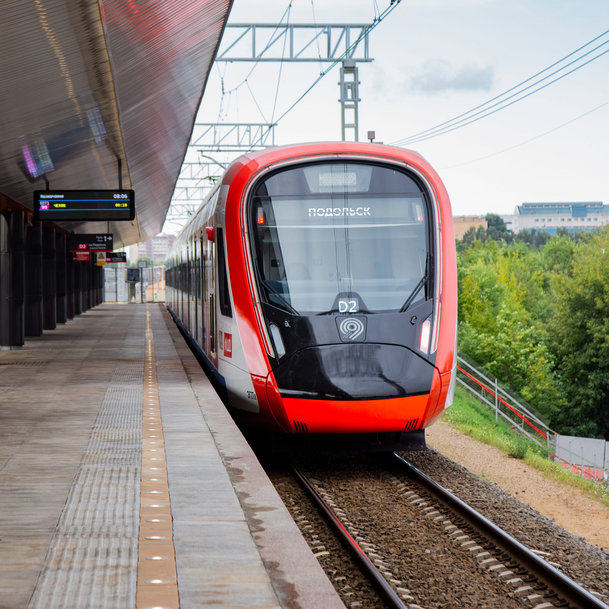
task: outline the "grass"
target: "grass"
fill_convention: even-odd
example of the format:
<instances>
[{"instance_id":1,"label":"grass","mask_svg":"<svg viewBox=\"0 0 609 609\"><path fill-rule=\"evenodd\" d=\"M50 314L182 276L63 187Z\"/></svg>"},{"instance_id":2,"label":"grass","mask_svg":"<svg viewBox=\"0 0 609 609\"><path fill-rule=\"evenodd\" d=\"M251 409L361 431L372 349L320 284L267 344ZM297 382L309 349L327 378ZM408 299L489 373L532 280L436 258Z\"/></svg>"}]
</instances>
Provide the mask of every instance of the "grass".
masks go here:
<instances>
[{"instance_id":1,"label":"grass","mask_svg":"<svg viewBox=\"0 0 609 609\"><path fill-rule=\"evenodd\" d=\"M609 507L609 486L602 484L596 484L592 481L585 479L566 470L548 459L548 451L529 440L519 435L506 423L501 420L495 422L495 414L490 408L478 400L461 387L457 387L454 403L443 415L443 420L447 421L460 431L481 442L494 446L514 458L521 459L526 463L540 471L547 477L577 488L589 496L599 500Z\"/></svg>"}]
</instances>

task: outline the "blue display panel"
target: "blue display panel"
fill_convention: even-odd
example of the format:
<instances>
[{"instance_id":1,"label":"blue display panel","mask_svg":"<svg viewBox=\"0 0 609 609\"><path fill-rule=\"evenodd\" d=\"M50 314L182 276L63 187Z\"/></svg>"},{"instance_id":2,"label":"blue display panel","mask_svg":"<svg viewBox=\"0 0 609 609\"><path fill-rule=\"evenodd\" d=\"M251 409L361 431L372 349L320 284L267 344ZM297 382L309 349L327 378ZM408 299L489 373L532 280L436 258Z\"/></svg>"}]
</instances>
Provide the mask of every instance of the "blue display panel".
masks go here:
<instances>
[{"instance_id":1,"label":"blue display panel","mask_svg":"<svg viewBox=\"0 0 609 609\"><path fill-rule=\"evenodd\" d=\"M36 190L34 194L34 211L35 219L42 221L126 221L135 219L135 198L133 190Z\"/></svg>"}]
</instances>

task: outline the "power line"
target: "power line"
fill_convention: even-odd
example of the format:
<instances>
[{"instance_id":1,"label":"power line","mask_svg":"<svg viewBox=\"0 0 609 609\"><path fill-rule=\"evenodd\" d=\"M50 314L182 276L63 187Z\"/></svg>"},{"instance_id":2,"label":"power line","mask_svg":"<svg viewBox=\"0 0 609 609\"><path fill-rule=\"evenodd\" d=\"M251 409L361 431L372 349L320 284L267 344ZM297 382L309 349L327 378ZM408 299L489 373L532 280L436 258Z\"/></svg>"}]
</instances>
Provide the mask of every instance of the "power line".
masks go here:
<instances>
[{"instance_id":1,"label":"power line","mask_svg":"<svg viewBox=\"0 0 609 609\"><path fill-rule=\"evenodd\" d=\"M589 46L607 34L609 29L598 36L573 51L542 70L533 75L516 85L481 104L453 118L433 127L417 133L410 137L414 138L435 130L451 123L463 117L467 116L501 98L514 91L530 81L548 71L580 51ZM608 44L606 42L602 44ZM548 78L549 76L543 77Z\"/></svg>"},{"instance_id":2,"label":"power line","mask_svg":"<svg viewBox=\"0 0 609 609\"><path fill-rule=\"evenodd\" d=\"M285 52L287 41L287 36L283 39L282 56L282 60L279 65L279 69L277 78L277 82L274 97L273 107L271 117L271 123L273 123L277 105L279 92L279 88L281 80L283 65L285 56ZM286 20L286 25L289 25L290 13L289 11L291 8L292 3L291 2L288 8L288 12Z\"/></svg>"},{"instance_id":3,"label":"power line","mask_svg":"<svg viewBox=\"0 0 609 609\"><path fill-rule=\"evenodd\" d=\"M542 138L571 124L599 110L604 107L609 105L609 100L553 128L528 139L501 150L464 162L444 167L441 169L451 169L460 167L491 158L520 147L527 144Z\"/></svg>"},{"instance_id":4,"label":"power line","mask_svg":"<svg viewBox=\"0 0 609 609\"><path fill-rule=\"evenodd\" d=\"M512 105L536 93L587 65L609 52L609 50L604 51L545 84L540 84L560 73L608 44L609 40L604 42L555 70L523 88L528 83L560 64L608 34L609 29L601 34L542 70L500 94L473 108L435 126L397 141L393 144L401 145L414 143L442 135L476 122Z\"/></svg>"},{"instance_id":5,"label":"power line","mask_svg":"<svg viewBox=\"0 0 609 609\"><path fill-rule=\"evenodd\" d=\"M403 142L408 144L418 142L445 134L478 121L511 106L520 101L544 89L574 72L582 68L586 65L606 54L609 53L608 49L581 65L528 93L508 103L502 105L494 110L486 112L482 114L478 113L477 118L466 119L465 121L458 121L460 123L423 137L415 138L409 138Z\"/></svg>"}]
</instances>

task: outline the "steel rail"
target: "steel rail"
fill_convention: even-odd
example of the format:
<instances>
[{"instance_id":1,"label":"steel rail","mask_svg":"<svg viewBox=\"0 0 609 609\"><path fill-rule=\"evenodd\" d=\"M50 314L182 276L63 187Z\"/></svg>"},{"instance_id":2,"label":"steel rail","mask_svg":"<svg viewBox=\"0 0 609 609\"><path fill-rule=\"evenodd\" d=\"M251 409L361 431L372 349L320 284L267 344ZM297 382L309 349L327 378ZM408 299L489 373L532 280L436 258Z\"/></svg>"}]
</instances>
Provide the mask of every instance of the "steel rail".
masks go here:
<instances>
[{"instance_id":1,"label":"steel rail","mask_svg":"<svg viewBox=\"0 0 609 609\"><path fill-rule=\"evenodd\" d=\"M407 607L361 548L345 528L333 511L328 505L303 473L292 465L292 470L303 487L316 506L321 510L335 533L350 552L364 573L372 582L384 599L392 608L401 609L407 609Z\"/></svg>"},{"instance_id":2,"label":"steel rail","mask_svg":"<svg viewBox=\"0 0 609 609\"><path fill-rule=\"evenodd\" d=\"M503 551L508 554L545 584L561 599L567 602L570 606L583 609L609 609L607 605L583 588L560 571L542 559L511 536L471 507L435 482L407 461L395 453L393 453L397 460L407 467L407 474L419 483L439 501L467 520L468 524Z\"/></svg>"}]
</instances>

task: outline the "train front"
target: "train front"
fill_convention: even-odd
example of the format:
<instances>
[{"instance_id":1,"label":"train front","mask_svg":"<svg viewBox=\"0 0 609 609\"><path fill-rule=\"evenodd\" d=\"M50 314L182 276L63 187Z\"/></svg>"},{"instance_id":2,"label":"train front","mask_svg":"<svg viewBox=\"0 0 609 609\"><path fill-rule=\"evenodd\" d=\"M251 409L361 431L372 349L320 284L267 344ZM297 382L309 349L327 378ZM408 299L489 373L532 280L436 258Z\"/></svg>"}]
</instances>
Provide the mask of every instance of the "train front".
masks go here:
<instances>
[{"instance_id":1,"label":"train front","mask_svg":"<svg viewBox=\"0 0 609 609\"><path fill-rule=\"evenodd\" d=\"M444 410L454 365L456 290L453 267L447 269L441 225L452 220L443 218L442 203L429 177L400 160L351 158L289 163L263 174L250 188L245 207L251 276L260 327L265 339L270 370L265 385L271 412L282 427L296 433L343 433L416 432L426 426ZM443 280L447 270L453 273L452 282ZM447 257L454 268L454 254Z\"/></svg>"}]
</instances>

